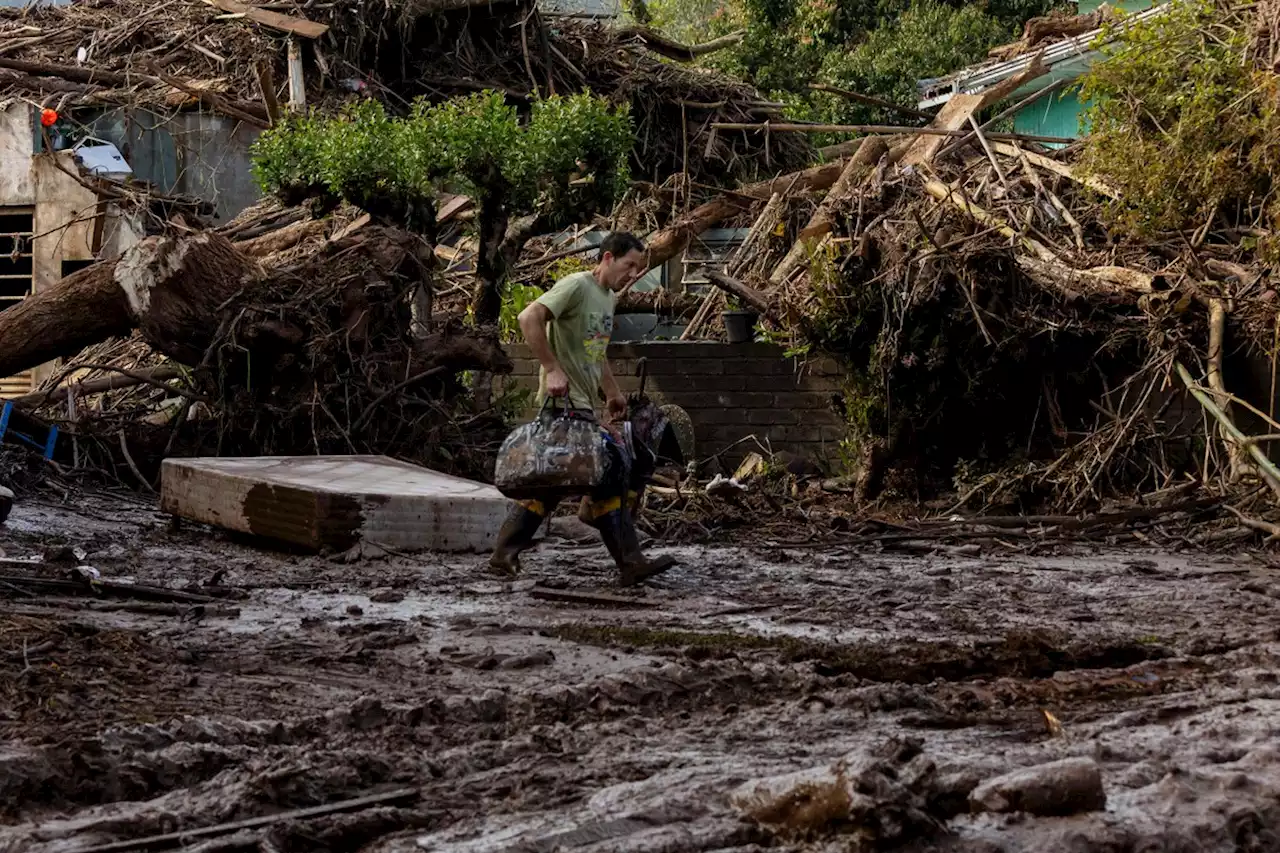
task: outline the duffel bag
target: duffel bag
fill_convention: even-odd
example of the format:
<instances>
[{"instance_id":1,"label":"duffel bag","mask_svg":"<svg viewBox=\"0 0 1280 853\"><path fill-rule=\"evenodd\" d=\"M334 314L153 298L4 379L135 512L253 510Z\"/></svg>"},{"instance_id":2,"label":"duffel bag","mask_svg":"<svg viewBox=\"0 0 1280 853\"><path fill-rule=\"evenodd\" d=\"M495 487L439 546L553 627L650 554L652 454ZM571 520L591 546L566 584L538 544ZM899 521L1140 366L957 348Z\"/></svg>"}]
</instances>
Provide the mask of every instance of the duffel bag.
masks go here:
<instances>
[{"instance_id":1,"label":"duffel bag","mask_svg":"<svg viewBox=\"0 0 1280 853\"><path fill-rule=\"evenodd\" d=\"M514 499L539 499L550 494L568 491L588 492L602 484L606 476L607 452L600 428L592 413L570 408L567 403L549 396L536 418L512 431L499 450L495 470L495 485L504 496Z\"/></svg>"}]
</instances>

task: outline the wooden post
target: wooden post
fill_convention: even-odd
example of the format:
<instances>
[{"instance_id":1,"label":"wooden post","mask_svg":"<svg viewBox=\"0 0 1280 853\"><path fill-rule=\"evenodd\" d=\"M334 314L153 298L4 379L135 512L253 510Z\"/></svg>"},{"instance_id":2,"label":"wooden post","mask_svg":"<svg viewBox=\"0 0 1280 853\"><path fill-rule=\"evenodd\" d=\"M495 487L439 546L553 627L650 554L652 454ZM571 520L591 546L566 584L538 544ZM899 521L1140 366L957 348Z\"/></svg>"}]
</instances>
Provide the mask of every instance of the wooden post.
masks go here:
<instances>
[{"instance_id":1,"label":"wooden post","mask_svg":"<svg viewBox=\"0 0 1280 853\"><path fill-rule=\"evenodd\" d=\"M290 37L287 44L288 77L289 85L289 110L299 112L305 108L306 96L300 45L296 38Z\"/></svg>"}]
</instances>

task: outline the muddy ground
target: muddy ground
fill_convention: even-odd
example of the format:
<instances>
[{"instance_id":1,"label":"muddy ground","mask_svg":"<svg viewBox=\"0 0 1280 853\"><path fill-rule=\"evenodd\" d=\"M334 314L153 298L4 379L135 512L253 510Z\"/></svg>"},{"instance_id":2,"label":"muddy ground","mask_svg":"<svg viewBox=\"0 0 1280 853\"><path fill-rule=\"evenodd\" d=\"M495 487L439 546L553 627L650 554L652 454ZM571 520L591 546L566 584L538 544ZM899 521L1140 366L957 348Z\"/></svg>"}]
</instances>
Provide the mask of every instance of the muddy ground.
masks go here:
<instances>
[{"instance_id":1,"label":"muddy ground","mask_svg":"<svg viewBox=\"0 0 1280 853\"><path fill-rule=\"evenodd\" d=\"M24 501L0 531L9 576L33 571L12 561L48 554L36 572L62 578L80 562L111 578L214 594L219 604L193 607L54 594L0 581L0 851L142 850L122 843L386 793L369 807L149 843L148 849L299 851L619 851L623 853L730 850L1195 851L1280 849L1280 585L1266 557L1092 551L1048 555L908 556L835 548L671 547L683 564L635 597L635 607L588 606L533 598L534 580L584 590L606 589L612 576L603 549L554 536L526 558L526 580L504 584L485 575L482 557L398 556L350 563L263 550L196 526L177 529L143 501L104 495L61 506ZM971 812L969 794L983 780L1066 757L1085 757L1100 767L1105 809L1068 797L1065 816ZM757 782L814 767L808 776Z\"/></svg>"}]
</instances>

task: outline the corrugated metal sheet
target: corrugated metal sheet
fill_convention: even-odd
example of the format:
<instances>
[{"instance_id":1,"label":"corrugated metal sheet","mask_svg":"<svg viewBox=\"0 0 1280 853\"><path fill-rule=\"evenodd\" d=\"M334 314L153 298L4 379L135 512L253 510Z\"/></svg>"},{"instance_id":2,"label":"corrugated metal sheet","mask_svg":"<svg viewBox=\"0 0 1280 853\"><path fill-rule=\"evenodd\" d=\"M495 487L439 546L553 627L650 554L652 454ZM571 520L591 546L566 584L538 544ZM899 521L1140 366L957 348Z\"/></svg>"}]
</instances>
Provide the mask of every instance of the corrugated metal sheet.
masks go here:
<instances>
[{"instance_id":1,"label":"corrugated metal sheet","mask_svg":"<svg viewBox=\"0 0 1280 853\"><path fill-rule=\"evenodd\" d=\"M11 377L0 378L0 398L10 398L24 395L34 391L32 373L28 371Z\"/></svg>"},{"instance_id":2,"label":"corrugated metal sheet","mask_svg":"<svg viewBox=\"0 0 1280 853\"><path fill-rule=\"evenodd\" d=\"M1081 103L1073 90L1059 95L1052 95L1014 114L1014 129L1020 133L1071 138L1078 138L1081 134L1081 118L1085 105Z\"/></svg>"},{"instance_id":3,"label":"corrugated metal sheet","mask_svg":"<svg viewBox=\"0 0 1280 853\"><path fill-rule=\"evenodd\" d=\"M261 195L252 178L249 148L259 131L222 117L198 112L183 112L171 117L164 117L142 109L133 110L81 108L74 111L74 120L85 127L88 135L116 146L133 171L135 179L150 183L162 192L197 196L213 204L219 219L228 220L259 200ZM43 139L38 126L34 129L34 150L43 150Z\"/></svg>"},{"instance_id":4,"label":"corrugated metal sheet","mask_svg":"<svg viewBox=\"0 0 1280 853\"><path fill-rule=\"evenodd\" d=\"M928 84L922 88L918 108L925 109L935 107L946 102L956 94L977 94L1027 69L1036 54L1028 53L1013 59L996 63L986 63L963 70L946 78L919 82ZM1095 43L1103 31L1099 28L1075 37L1053 43L1043 50L1042 59L1052 70L1051 76L1055 79L1066 77L1072 80L1089 67L1099 54ZM1125 26L1150 19L1167 11L1167 0L1126 19ZM1042 78L1010 96L1015 98L1036 84L1043 85L1046 81Z\"/></svg>"}]
</instances>

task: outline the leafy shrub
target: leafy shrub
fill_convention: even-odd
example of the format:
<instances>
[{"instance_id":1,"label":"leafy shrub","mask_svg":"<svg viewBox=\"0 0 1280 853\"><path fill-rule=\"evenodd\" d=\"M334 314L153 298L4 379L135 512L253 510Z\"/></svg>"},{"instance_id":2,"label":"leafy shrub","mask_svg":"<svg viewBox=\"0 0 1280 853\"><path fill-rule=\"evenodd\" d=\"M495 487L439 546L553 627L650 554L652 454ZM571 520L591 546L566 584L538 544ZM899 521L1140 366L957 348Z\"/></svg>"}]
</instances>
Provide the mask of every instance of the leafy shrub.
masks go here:
<instances>
[{"instance_id":1,"label":"leafy shrub","mask_svg":"<svg viewBox=\"0 0 1280 853\"><path fill-rule=\"evenodd\" d=\"M1090 103L1084 118L1091 126L1083 159L1083 168L1118 188L1121 199L1109 205L1111 224L1118 232L1141 238L1163 231L1201 227L1216 211L1261 221L1270 230L1280 218L1280 204L1275 200L1272 176L1280 162L1280 105L1275 74L1256 70L1248 58L1252 16L1202 0L1171 3L1166 13L1128 27L1112 24L1108 33L1116 38L1105 60L1095 64L1083 80L1082 99ZM1273 259L1280 257L1280 245L1272 238L1258 248Z\"/></svg>"},{"instance_id":2,"label":"leafy shrub","mask_svg":"<svg viewBox=\"0 0 1280 853\"><path fill-rule=\"evenodd\" d=\"M628 184L627 157L632 141L631 123L625 108L616 109L588 94L550 98L535 103L529 122L522 124L515 109L506 105L501 94L485 92L436 104L420 99L404 118L388 116L381 104L366 101L335 116L310 115L288 119L262 134L253 147L253 175L263 191L295 204L298 194L325 192L374 212L411 217L418 208L431 209L436 192L446 185L479 198L501 197L503 203L524 210L551 210L570 203L609 204Z\"/></svg>"}]
</instances>

